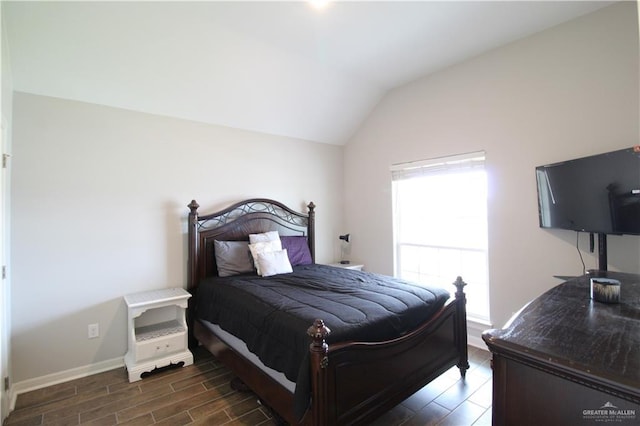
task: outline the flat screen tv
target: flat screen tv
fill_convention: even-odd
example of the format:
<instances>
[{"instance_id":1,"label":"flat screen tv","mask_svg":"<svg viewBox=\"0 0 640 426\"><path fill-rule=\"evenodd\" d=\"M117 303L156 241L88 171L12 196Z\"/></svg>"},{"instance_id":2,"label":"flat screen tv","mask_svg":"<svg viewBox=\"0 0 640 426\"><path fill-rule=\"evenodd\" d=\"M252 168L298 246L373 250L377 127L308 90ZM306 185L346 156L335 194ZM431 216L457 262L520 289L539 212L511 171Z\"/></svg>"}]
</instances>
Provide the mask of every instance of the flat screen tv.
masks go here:
<instances>
[{"instance_id":1,"label":"flat screen tv","mask_svg":"<svg viewBox=\"0 0 640 426\"><path fill-rule=\"evenodd\" d=\"M630 148L536 167L538 197L540 227L580 231L597 234L623 234L640 235L640 145Z\"/></svg>"}]
</instances>

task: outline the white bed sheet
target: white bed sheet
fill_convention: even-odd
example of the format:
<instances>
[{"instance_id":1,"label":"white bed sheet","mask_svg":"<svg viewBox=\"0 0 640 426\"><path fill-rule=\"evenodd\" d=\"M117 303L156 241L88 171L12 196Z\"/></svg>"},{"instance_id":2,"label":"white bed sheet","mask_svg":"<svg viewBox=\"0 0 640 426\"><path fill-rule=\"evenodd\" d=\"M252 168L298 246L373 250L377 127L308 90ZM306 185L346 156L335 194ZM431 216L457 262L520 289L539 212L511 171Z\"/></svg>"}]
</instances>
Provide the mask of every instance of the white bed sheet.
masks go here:
<instances>
[{"instance_id":1,"label":"white bed sheet","mask_svg":"<svg viewBox=\"0 0 640 426\"><path fill-rule=\"evenodd\" d=\"M294 393L296 384L290 380L282 373L264 365L258 357L254 353L250 352L246 344L240 339L224 330L216 324L203 320L198 320L226 344L242 355L251 362L292 393Z\"/></svg>"}]
</instances>

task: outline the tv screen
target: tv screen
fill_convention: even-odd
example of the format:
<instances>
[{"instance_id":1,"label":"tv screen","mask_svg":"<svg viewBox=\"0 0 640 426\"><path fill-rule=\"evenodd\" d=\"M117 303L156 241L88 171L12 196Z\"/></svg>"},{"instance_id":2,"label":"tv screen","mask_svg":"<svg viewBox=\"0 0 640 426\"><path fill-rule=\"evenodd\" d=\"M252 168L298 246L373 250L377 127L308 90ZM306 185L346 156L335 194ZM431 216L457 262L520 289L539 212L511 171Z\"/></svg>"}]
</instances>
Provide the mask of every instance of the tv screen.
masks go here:
<instances>
[{"instance_id":1,"label":"tv screen","mask_svg":"<svg viewBox=\"0 0 640 426\"><path fill-rule=\"evenodd\" d=\"M640 235L640 146L577 159L536 167L540 227L553 228L607 234L625 234Z\"/></svg>"}]
</instances>

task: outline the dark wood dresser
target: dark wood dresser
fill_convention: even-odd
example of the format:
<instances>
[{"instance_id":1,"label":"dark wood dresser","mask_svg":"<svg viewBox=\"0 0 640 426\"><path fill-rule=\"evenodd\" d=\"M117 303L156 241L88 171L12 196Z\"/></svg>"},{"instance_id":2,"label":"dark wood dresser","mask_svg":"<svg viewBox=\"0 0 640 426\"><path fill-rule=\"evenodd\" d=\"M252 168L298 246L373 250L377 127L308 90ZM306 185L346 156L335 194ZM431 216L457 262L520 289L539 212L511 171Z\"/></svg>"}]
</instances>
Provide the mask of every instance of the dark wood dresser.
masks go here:
<instances>
[{"instance_id":1,"label":"dark wood dresser","mask_svg":"<svg viewBox=\"0 0 640 426\"><path fill-rule=\"evenodd\" d=\"M493 425L536 425L572 425L610 423L625 425L640 425L640 275L609 272L601 272L571 279L551 289L525 306L501 329L488 330L482 336L493 355ZM595 276L613 278L621 281L619 304L609 304L593 301L590 297L590 278Z\"/></svg>"}]
</instances>

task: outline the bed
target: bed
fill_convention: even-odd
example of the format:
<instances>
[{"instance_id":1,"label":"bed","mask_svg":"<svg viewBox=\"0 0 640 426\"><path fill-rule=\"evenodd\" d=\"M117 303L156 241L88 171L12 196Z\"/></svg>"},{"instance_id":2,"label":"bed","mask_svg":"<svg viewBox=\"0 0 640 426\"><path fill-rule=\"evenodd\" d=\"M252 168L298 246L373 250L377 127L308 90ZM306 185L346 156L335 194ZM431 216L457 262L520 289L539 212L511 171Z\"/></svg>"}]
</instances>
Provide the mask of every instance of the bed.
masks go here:
<instances>
[{"instance_id":1,"label":"bed","mask_svg":"<svg viewBox=\"0 0 640 426\"><path fill-rule=\"evenodd\" d=\"M315 205L309 202L306 213L301 213L277 201L268 199L249 199L212 214L200 215L196 200L189 203L188 234L188 289L192 296L188 312L190 345L203 345L222 362L250 389L285 422L292 425L324 425L365 424L377 418L453 366L457 366L463 378L468 367L464 282L459 276L455 282L455 297L443 296L439 290L421 288L391 277L315 264ZM276 233L287 249L292 271L282 274L273 272L269 263L262 263L266 255L252 258L262 267L261 276L228 262L221 254L249 244L248 239Z\"/></svg>"}]
</instances>

